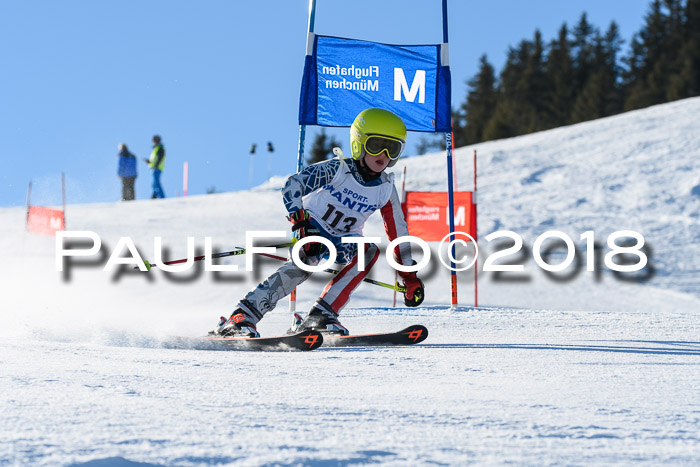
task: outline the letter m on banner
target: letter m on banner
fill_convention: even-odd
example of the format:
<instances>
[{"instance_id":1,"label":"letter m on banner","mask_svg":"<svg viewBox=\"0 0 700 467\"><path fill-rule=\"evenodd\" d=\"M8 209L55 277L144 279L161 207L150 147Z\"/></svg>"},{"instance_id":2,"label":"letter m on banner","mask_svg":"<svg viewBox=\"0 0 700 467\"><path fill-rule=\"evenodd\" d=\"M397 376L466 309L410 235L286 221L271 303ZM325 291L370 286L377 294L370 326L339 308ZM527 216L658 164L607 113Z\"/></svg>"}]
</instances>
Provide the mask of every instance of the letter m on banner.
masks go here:
<instances>
[{"instance_id":1,"label":"letter m on banner","mask_svg":"<svg viewBox=\"0 0 700 467\"><path fill-rule=\"evenodd\" d=\"M360 112L371 107L379 107L392 111L401 117L409 131L450 133L451 129L450 112L451 81L445 44L433 45L390 45L373 42L311 34L306 57L301 91L299 125L317 125L333 127L349 127Z\"/></svg>"},{"instance_id":2,"label":"letter m on banner","mask_svg":"<svg viewBox=\"0 0 700 467\"><path fill-rule=\"evenodd\" d=\"M37 206L29 206L27 212L27 219L26 226L28 232L47 235L53 235L58 231L65 230L65 221L64 212L61 210L53 209Z\"/></svg>"},{"instance_id":3,"label":"letter m on banner","mask_svg":"<svg viewBox=\"0 0 700 467\"><path fill-rule=\"evenodd\" d=\"M414 80L410 88L409 87L404 72L403 68L394 68L394 101L402 101L402 94L407 97L404 99L409 102L415 102L416 94L419 94L418 103L425 103L425 80L426 70L416 70Z\"/></svg>"},{"instance_id":4,"label":"letter m on banner","mask_svg":"<svg viewBox=\"0 0 700 467\"><path fill-rule=\"evenodd\" d=\"M448 197L447 192L407 192L404 207L409 233L426 241L439 241L449 234ZM476 213L475 206L472 201L472 192L454 192L455 221L455 231L468 233L472 238L476 238Z\"/></svg>"}]
</instances>

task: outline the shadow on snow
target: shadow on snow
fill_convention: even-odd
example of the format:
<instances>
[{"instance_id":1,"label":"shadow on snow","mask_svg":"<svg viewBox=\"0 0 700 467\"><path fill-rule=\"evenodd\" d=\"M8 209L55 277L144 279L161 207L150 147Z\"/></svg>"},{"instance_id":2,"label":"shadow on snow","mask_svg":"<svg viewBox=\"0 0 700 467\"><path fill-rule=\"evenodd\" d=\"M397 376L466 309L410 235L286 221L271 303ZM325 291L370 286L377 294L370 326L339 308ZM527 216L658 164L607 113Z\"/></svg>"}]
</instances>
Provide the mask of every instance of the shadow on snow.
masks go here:
<instances>
[{"instance_id":1,"label":"shadow on snow","mask_svg":"<svg viewBox=\"0 0 700 467\"><path fill-rule=\"evenodd\" d=\"M627 353L638 354L673 355L700 356L700 342L667 341L614 340L616 341L590 341L593 343L576 345L562 344L449 344L421 344L422 347L433 348L491 349L543 350L559 350ZM666 346L662 347L627 345L596 345L595 342L612 342L634 344L654 344Z\"/></svg>"}]
</instances>

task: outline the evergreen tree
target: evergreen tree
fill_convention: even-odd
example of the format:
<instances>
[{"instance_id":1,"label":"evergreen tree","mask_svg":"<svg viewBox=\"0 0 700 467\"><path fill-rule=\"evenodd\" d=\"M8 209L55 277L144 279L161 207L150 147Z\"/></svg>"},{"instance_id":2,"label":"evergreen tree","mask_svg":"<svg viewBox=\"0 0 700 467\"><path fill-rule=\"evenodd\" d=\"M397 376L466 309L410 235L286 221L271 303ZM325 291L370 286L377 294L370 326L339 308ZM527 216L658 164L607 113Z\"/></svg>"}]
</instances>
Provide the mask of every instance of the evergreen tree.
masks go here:
<instances>
[{"instance_id":1,"label":"evergreen tree","mask_svg":"<svg viewBox=\"0 0 700 467\"><path fill-rule=\"evenodd\" d=\"M478 74L467 82L469 89L466 101L462 106L465 117L464 122L464 126L459 133L459 138L455 135L455 144L460 146L477 143L483 140L483 135L485 127L493 114L496 103L496 80L493 66L488 61L486 55L482 55L480 59L480 68Z\"/></svg>"},{"instance_id":2,"label":"evergreen tree","mask_svg":"<svg viewBox=\"0 0 700 467\"><path fill-rule=\"evenodd\" d=\"M595 32L594 28L588 21L585 11L581 16L573 31L572 51L573 63L573 79L574 95L577 96L584 88L588 79L593 72L592 67L594 56L594 48L591 38Z\"/></svg>"},{"instance_id":3,"label":"evergreen tree","mask_svg":"<svg viewBox=\"0 0 700 467\"><path fill-rule=\"evenodd\" d=\"M573 63L568 36L568 28L565 22L559 30L558 38L550 43L546 64L546 78L548 85L545 114L546 112L546 125L551 128L569 123L574 99L573 76Z\"/></svg>"},{"instance_id":4,"label":"evergreen tree","mask_svg":"<svg viewBox=\"0 0 700 467\"><path fill-rule=\"evenodd\" d=\"M576 123L599 118L605 116L605 111L608 83L604 72L599 71L591 75L582 91L578 95L572 111L572 122Z\"/></svg>"},{"instance_id":5,"label":"evergreen tree","mask_svg":"<svg viewBox=\"0 0 700 467\"><path fill-rule=\"evenodd\" d=\"M306 160L308 165L327 160L332 154L333 147L341 147L340 143L337 142L334 137L329 137L326 133L325 128L322 128L320 133L317 133L315 137L310 151L309 156Z\"/></svg>"},{"instance_id":6,"label":"evergreen tree","mask_svg":"<svg viewBox=\"0 0 700 467\"><path fill-rule=\"evenodd\" d=\"M456 110L452 109L451 114L453 137L455 147L461 147L467 145L466 139L466 114L463 110L465 105L464 103Z\"/></svg>"},{"instance_id":7,"label":"evergreen tree","mask_svg":"<svg viewBox=\"0 0 700 467\"><path fill-rule=\"evenodd\" d=\"M672 37L672 41L679 49L677 60L673 66L673 70L670 74L666 91L666 100L673 100L700 95L700 0L687 0L685 7L675 3L668 5L672 28L677 28Z\"/></svg>"},{"instance_id":8,"label":"evergreen tree","mask_svg":"<svg viewBox=\"0 0 700 467\"><path fill-rule=\"evenodd\" d=\"M507 61L501 74L497 97L497 102L493 116L484 130L484 140L500 138L524 134L539 130L545 127L544 121L545 109L542 99L545 94L546 84L545 64L543 60L544 50L540 32L536 30L534 41L522 40L517 48L509 50Z\"/></svg>"},{"instance_id":9,"label":"evergreen tree","mask_svg":"<svg viewBox=\"0 0 700 467\"><path fill-rule=\"evenodd\" d=\"M625 110L629 110L632 106L631 95L636 94L640 91L638 88L643 85L645 75L644 70L644 64L645 60L644 53L644 47L639 33L635 33L632 38L630 46L630 51L628 56L623 58L623 62L626 66L626 70L622 72L623 82L623 88L625 96Z\"/></svg>"},{"instance_id":10,"label":"evergreen tree","mask_svg":"<svg viewBox=\"0 0 700 467\"><path fill-rule=\"evenodd\" d=\"M686 24L685 28L686 32L686 39L684 48L688 50L687 58L690 61L688 75L688 96L696 96L700 95L700 0L687 0L685 15Z\"/></svg>"},{"instance_id":11,"label":"evergreen tree","mask_svg":"<svg viewBox=\"0 0 700 467\"><path fill-rule=\"evenodd\" d=\"M653 0L650 10L645 19L645 24L642 29L637 35L637 43L632 43L638 48L632 52L641 55L633 59L638 68L632 80L627 83L627 93L625 103L625 110L640 108L664 102L668 64L668 60L665 54L670 54L674 51L665 50L665 45L668 41L668 37L666 25L667 21L662 9L661 0Z\"/></svg>"},{"instance_id":12,"label":"evergreen tree","mask_svg":"<svg viewBox=\"0 0 700 467\"><path fill-rule=\"evenodd\" d=\"M604 37L596 30L594 34L593 45L593 56L590 66L591 74L583 88L577 97L572 112L572 122L578 122L590 120L612 115L621 111L622 105L622 95L619 83L620 70L617 64L617 56L622 44L617 24L613 21L610 25Z\"/></svg>"},{"instance_id":13,"label":"evergreen tree","mask_svg":"<svg viewBox=\"0 0 700 467\"><path fill-rule=\"evenodd\" d=\"M434 136L421 136L415 150L417 155L425 154L434 151L444 151L446 147L445 143L445 139L442 134L438 134ZM455 141L455 147L457 147L457 143ZM453 131L454 134L454 128Z\"/></svg>"},{"instance_id":14,"label":"evergreen tree","mask_svg":"<svg viewBox=\"0 0 700 467\"><path fill-rule=\"evenodd\" d=\"M605 104L602 108L603 112L602 116L610 116L622 112L623 108L622 69L619 63L619 54L625 41L621 38L619 28L616 22L612 20L603 38L602 49L600 59L596 61L599 63L598 71L603 73L605 90Z\"/></svg>"},{"instance_id":15,"label":"evergreen tree","mask_svg":"<svg viewBox=\"0 0 700 467\"><path fill-rule=\"evenodd\" d=\"M496 79L494 70L485 57L481 56L479 73L467 82L468 90L465 102L453 114L456 146L493 139L504 138L571 123L589 120L677 99L700 95L700 0L651 0L643 27L631 39L629 53L624 57L619 57L623 41L616 23L612 22L604 35L589 22L585 11L571 32L563 23L556 39L550 41L547 53L538 30L532 41L522 40L517 47L509 47L506 63Z\"/></svg>"},{"instance_id":16,"label":"evergreen tree","mask_svg":"<svg viewBox=\"0 0 700 467\"><path fill-rule=\"evenodd\" d=\"M514 120L513 117L514 112L510 103L501 99L497 104L492 117L487 124L484 130L484 141L507 138L518 134L518 129Z\"/></svg>"},{"instance_id":17,"label":"evergreen tree","mask_svg":"<svg viewBox=\"0 0 700 467\"><path fill-rule=\"evenodd\" d=\"M686 37L684 46L686 61L689 63L683 67L688 69L685 72L687 84L688 82L686 97L695 96L700 95L700 0L687 0L685 18L686 24L684 28L686 32Z\"/></svg>"},{"instance_id":18,"label":"evergreen tree","mask_svg":"<svg viewBox=\"0 0 700 467\"><path fill-rule=\"evenodd\" d=\"M518 112L524 105L524 92L522 81L528 57L532 48L532 43L526 40L522 40L517 48L509 48L507 61L500 75L500 81L497 93L497 103L492 117L486 125L484 131L483 140L499 139L522 134L522 120L524 116Z\"/></svg>"},{"instance_id":19,"label":"evergreen tree","mask_svg":"<svg viewBox=\"0 0 700 467\"><path fill-rule=\"evenodd\" d=\"M525 108L532 112L531 120L527 122L526 133L542 130L548 128L547 124L548 94L548 85L546 71L546 64L544 58L544 45L540 31L536 29L531 52L528 56L525 69L525 73L522 79L522 85L524 89L524 94Z\"/></svg>"}]
</instances>

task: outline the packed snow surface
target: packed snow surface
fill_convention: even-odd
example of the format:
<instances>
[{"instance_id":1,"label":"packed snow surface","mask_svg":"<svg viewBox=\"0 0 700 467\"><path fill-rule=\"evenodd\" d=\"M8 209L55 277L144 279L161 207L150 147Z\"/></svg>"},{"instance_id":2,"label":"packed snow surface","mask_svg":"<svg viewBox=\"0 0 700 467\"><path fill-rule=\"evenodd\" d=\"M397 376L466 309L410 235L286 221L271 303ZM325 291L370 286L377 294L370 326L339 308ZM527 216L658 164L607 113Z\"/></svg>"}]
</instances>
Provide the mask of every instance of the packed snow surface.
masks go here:
<instances>
[{"instance_id":1,"label":"packed snow surface","mask_svg":"<svg viewBox=\"0 0 700 467\"><path fill-rule=\"evenodd\" d=\"M392 290L361 284L340 319L354 334L392 330L423 323L431 333L426 341L413 347L324 348L311 352L250 352L173 349L166 344L172 336L200 336L214 327L220 315L229 315L239 298L280 263L259 258L253 272L246 272L244 255L218 262L241 267L241 271L214 273L199 267L180 273L133 271L130 266L102 270L112 252L128 258L128 250L116 251L120 237L130 237L143 256L154 261L154 237L161 237L166 258L184 257L189 235L201 251L206 237L212 237L215 252L244 246L246 231L288 230L279 190L282 178L250 191L163 200L67 206L67 229L97 232L102 242L100 257L71 259L57 272L55 238L24 233L24 208L0 208L0 245L2 252L0 311L0 465L62 465L117 466L429 464L624 465L699 465L700 458L700 99L690 99L586 123L455 150L459 190L472 190L472 156L477 150L480 262L508 245L484 238L501 229L520 234L527 249L505 259L525 265L523 273L479 272L479 307L474 307L473 270L459 274L459 308L450 309L449 274L435 258L421 275L426 284L426 301L418 308L392 307ZM640 273L613 274L602 261L611 232L633 230L643 235L650 264ZM550 230L565 232L577 246L580 267L546 275L534 261L532 250L537 237ZM444 153L403 159L394 169L399 184L404 165L408 190L445 191L446 169ZM282 334L291 322L286 299L259 324L262 335ZM299 288L297 309L307 311L330 277L320 273ZM593 272L586 270L586 243L580 235L592 230L601 250ZM395 274L381 258L370 277L391 284ZM384 237L381 219L378 215L366 226L365 235ZM553 265L565 259L561 248L547 259Z\"/></svg>"}]
</instances>

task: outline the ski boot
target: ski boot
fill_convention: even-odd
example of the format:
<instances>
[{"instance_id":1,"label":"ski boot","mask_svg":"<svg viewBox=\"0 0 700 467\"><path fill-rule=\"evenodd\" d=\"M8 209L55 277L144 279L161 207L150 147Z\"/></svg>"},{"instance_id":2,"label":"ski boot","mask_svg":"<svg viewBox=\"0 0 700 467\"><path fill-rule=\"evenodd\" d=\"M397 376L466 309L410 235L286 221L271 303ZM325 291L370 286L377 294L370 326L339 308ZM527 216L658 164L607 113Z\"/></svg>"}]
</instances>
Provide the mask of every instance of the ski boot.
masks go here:
<instances>
[{"instance_id":1,"label":"ski boot","mask_svg":"<svg viewBox=\"0 0 700 467\"><path fill-rule=\"evenodd\" d=\"M309 329L318 331L325 335L340 335L344 336L349 335L349 331L339 321L336 313L329 309L316 305L303 320L300 315L296 313L294 315L294 321L292 326L289 331L290 334L301 332Z\"/></svg>"},{"instance_id":2,"label":"ski boot","mask_svg":"<svg viewBox=\"0 0 700 467\"><path fill-rule=\"evenodd\" d=\"M252 320L241 308L236 308L229 319L221 317L216 329L210 332L209 335L224 337L238 337L255 338L260 336Z\"/></svg>"}]
</instances>

